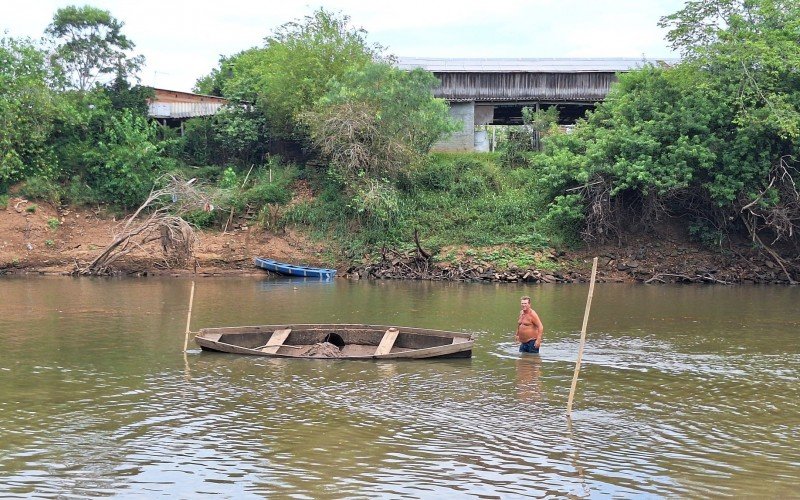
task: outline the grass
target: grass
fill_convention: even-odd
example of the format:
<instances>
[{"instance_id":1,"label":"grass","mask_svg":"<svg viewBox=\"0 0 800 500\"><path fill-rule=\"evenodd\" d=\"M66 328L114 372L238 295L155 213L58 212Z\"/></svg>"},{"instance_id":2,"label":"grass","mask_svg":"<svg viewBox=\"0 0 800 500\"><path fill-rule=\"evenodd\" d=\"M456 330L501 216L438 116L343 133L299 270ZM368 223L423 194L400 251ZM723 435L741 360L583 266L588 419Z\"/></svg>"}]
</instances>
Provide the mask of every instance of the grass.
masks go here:
<instances>
[{"instance_id":1,"label":"grass","mask_svg":"<svg viewBox=\"0 0 800 500\"><path fill-rule=\"evenodd\" d=\"M394 211L381 214L370 214L344 194L344 186L322 185L315 200L294 205L282 213L283 224L301 226L315 238L342 241L339 251L345 258L373 254L384 245L401 250L414 249L413 234L417 230L424 248L435 255L438 261L454 263L465 257L477 257L497 268L511 265L548 269L555 265L540 252L561 242L557 227L554 231L539 221L546 207L536 186L536 175L527 168L506 168L499 163L499 155L482 153L437 153L430 155L426 161L409 169L386 193L386 206L396 207ZM473 255L460 254L447 250L437 255L443 248L470 246Z\"/></svg>"}]
</instances>

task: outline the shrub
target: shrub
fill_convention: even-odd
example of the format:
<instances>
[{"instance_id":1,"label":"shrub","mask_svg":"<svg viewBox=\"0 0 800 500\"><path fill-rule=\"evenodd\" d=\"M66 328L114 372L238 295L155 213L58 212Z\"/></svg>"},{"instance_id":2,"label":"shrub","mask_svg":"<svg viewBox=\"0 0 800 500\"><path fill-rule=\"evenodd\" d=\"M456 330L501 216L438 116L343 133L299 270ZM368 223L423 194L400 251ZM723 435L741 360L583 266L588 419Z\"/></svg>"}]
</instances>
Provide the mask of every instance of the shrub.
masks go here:
<instances>
[{"instance_id":1,"label":"shrub","mask_svg":"<svg viewBox=\"0 0 800 500\"><path fill-rule=\"evenodd\" d=\"M34 199L48 202L54 204L61 203L62 191L58 184L44 177L39 176L35 176L26 180L19 193L29 199Z\"/></svg>"},{"instance_id":2,"label":"shrub","mask_svg":"<svg viewBox=\"0 0 800 500\"><path fill-rule=\"evenodd\" d=\"M66 201L74 205L87 205L95 203L98 201L98 197L94 190L87 184L83 180L80 176L73 176L63 189L63 195Z\"/></svg>"},{"instance_id":3,"label":"shrub","mask_svg":"<svg viewBox=\"0 0 800 500\"><path fill-rule=\"evenodd\" d=\"M145 117L133 114L130 110L125 110L118 116L112 116L101 140L95 148L84 155L89 167L89 182L96 189L102 200L124 208L137 206L147 195L154 183L162 166L162 160L160 156L161 146L156 140L156 124L147 121Z\"/></svg>"},{"instance_id":4,"label":"shrub","mask_svg":"<svg viewBox=\"0 0 800 500\"><path fill-rule=\"evenodd\" d=\"M292 182L298 177L297 169L293 167L283 167L274 169L262 168L257 172L253 181L253 185L244 193L243 198L246 203L251 203L261 207L270 204L285 204L289 202L292 196L291 187ZM270 169L272 173L270 176Z\"/></svg>"},{"instance_id":5,"label":"shrub","mask_svg":"<svg viewBox=\"0 0 800 500\"><path fill-rule=\"evenodd\" d=\"M187 222L199 228L208 228L212 226L216 218L217 212L200 210L196 210L187 213L183 217Z\"/></svg>"},{"instance_id":6,"label":"shrub","mask_svg":"<svg viewBox=\"0 0 800 500\"><path fill-rule=\"evenodd\" d=\"M236 172L233 168L229 166L224 170L220 179L219 184L222 189L229 189L238 187L239 184Z\"/></svg>"}]
</instances>

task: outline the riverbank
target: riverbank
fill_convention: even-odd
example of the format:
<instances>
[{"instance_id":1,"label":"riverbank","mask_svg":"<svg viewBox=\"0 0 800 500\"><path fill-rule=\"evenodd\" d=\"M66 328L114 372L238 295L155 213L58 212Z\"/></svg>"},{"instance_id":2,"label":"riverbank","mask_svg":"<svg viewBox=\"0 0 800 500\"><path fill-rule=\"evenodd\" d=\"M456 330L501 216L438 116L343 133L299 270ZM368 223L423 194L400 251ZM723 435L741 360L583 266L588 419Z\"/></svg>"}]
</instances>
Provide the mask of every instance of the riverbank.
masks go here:
<instances>
[{"instance_id":1,"label":"riverbank","mask_svg":"<svg viewBox=\"0 0 800 500\"><path fill-rule=\"evenodd\" d=\"M273 234L242 220L223 231L199 231L194 260L179 268L169 264L157 247L139 249L114 264L115 274L133 276L156 275L187 275L212 276L264 274L253 266L253 257L262 256L282 261L337 268L340 277L351 279L411 279L549 283L588 282L593 256L600 257L598 276L600 282L759 284L789 284L784 271L767 256L759 254L746 245L724 253L713 252L683 238L679 229L666 227L657 235L630 237L623 246L605 246L572 251L542 251L535 254L535 265L520 265L513 260L515 249L506 246L488 249L446 248L428 259L419 250L405 253L387 249L383 254L330 263L331 249L306 237L301 231L289 229L283 234ZM67 275L99 254L112 240L119 219L99 208L63 209L18 198L11 198L6 208L0 211L0 274L30 274Z\"/></svg>"},{"instance_id":2,"label":"riverbank","mask_svg":"<svg viewBox=\"0 0 800 500\"><path fill-rule=\"evenodd\" d=\"M100 208L62 209L38 202L32 202L19 198L11 198L5 210L0 211L0 274L31 274L62 275L70 274L95 257L112 241L121 220ZM276 259L316 264L322 262L324 247L307 239L298 231L288 230L283 235L273 235L243 222L230 225L227 231L199 231L193 259L186 266L176 267L168 262L157 245L139 249L113 264L114 272L120 275L191 275L210 276L258 274L264 273L252 265L255 256L270 256Z\"/></svg>"}]
</instances>

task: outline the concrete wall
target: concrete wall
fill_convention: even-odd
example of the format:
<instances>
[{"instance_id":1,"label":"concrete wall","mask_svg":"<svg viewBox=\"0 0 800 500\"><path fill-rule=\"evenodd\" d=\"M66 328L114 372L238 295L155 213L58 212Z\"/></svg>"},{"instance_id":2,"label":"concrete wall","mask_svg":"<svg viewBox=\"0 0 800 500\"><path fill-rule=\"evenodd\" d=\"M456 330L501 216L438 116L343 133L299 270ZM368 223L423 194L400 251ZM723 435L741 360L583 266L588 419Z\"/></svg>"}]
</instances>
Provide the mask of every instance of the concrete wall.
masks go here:
<instances>
[{"instance_id":1,"label":"concrete wall","mask_svg":"<svg viewBox=\"0 0 800 500\"><path fill-rule=\"evenodd\" d=\"M491 149L491 143L488 134L486 130L476 130L474 136L474 150L481 152L489 152Z\"/></svg>"},{"instance_id":2,"label":"concrete wall","mask_svg":"<svg viewBox=\"0 0 800 500\"><path fill-rule=\"evenodd\" d=\"M494 119L494 113L495 105L475 105L475 117L474 121L475 125L484 125L491 124Z\"/></svg>"},{"instance_id":3,"label":"concrete wall","mask_svg":"<svg viewBox=\"0 0 800 500\"><path fill-rule=\"evenodd\" d=\"M438 151L473 151L475 147L475 130L474 126L475 120L475 106L473 101L467 102L450 102L450 116L463 124L462 129L453 133L450 137L439 141L435 144L432 149Z\"/></svg>"}]
</instances>

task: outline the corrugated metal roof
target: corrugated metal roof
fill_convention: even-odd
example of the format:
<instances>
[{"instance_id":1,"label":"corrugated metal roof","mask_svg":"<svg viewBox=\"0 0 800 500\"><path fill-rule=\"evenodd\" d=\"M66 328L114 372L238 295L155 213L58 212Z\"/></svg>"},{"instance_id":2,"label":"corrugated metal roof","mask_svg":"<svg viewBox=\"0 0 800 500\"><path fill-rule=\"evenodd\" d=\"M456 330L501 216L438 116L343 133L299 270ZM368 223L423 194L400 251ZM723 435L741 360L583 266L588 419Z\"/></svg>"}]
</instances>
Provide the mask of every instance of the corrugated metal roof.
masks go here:
<instances>
[{"instance_id":1,"label":"corrugated metal roof","mask_svg":"<svg viewBox=\"0 0 800 500\"><path fill-rule=\"evenodd\" d=\"M184 91L172 90L156 87L151 87L155 92L158 97L158 93L174 94L178 94L195 97L199 97L221 102L227 102L228 100L222 97L205 94L202 94Z\"/></svg>"},{"instance_id":2,"label":"corrugated metal roof","mask_svg":"<svg viewBox=\"0 0 800 500\"><path fill-rule=\"evenodd\" d=\"M186 118L215 115L225 104L217 102L185 103L162 103L154 102L149 105L148 116L155 118Z\"/></svg>"},{"instance_id":3,"label":"corrugated metal roof","mask_svg":"<svg viewBox=\"0 0 800 500\"><path fill-rule=\"evenodd\" d=\"M434 96L451 101L466 99L481 101L505 101L509 100L530 101L582 101L595 102L605 99L611 85L616 79L616 73L610 72L484 72L436 72L441 84L434 89Z\"/></svg>"},{"instance_id":4,"label":"corrugated metal roof","mask_svg":"<svg viewBox=\"0 0 800 500\"><path fill-rule=\"evenodd\" d=\"M557 73L562 72L623 72L642 67L646 64L661 65L674 65L680 61L675 58L648 59L640 58L429 58L401 57L397 59L397 68L409 70L421 68L431 72L484 72L488 73L509 72L530 72L534 73L545 72Z\"/></svg>"}]
</instances>

